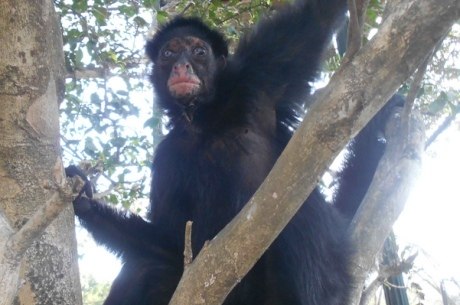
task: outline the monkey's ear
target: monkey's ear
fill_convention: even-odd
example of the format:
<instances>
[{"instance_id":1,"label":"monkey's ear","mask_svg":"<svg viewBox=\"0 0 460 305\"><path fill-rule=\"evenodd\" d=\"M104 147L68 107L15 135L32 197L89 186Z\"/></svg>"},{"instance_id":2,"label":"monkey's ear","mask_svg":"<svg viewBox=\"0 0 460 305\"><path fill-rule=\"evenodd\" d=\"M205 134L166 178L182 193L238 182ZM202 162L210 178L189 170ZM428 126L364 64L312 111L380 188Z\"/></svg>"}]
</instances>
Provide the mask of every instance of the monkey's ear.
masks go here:
<instances>
[{"instance_id":1,"label":"monkey's ear","mask_svg":"<svg viewBox=\"0 0 460 305\"><path fill-rule=\"evenodd\" d=\"M226 67L227 63L227 61L226 56L222 55L217 59L217 62L219 69L224 69Z\"/></svg>"}]
</instances>

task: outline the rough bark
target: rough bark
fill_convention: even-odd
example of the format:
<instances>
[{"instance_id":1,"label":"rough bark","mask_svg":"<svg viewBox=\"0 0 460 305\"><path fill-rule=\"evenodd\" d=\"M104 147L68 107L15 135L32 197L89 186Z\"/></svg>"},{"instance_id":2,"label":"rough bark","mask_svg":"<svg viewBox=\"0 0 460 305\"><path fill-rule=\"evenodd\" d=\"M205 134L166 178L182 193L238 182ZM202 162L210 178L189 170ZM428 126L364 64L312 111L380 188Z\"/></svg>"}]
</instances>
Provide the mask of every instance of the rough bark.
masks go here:
<instances>
[{"instance_id":1,"label":"rough bark","mask_svg":"<svg viewBox=\"0 0 460 305\"><path fill-rule=\"evenodd\" d=\"M337 72L328 86L317 95L318 102L310 110L306 119L291 141L266 180L240 214L216 236L187 269L170 304L221 304L231 290L253 265L288 222L315 186L319 177L350 138L360 130L397 89L399 85L411 75L438 42L460 16L460 2L456 0L407 0L401 2L383 23L378 34L357 53L355 57Z\"/></svg>"},{"instance_id":2,"label":"rough bark","mask_svg":"<svg viewBox=\"0 0 460 305\"><path fill-rule=\"evenodd\" d=\"M23 0L0 0L0 128L2 135L0 139L0 267L1 271L0 290L0 304L81 304L81 295L77 265L77 256L73 213L70 204L63 202L61 188L65 184L59 141L58 106L63 94L64 63L62 49L62 39L52 0L31 1Z\"/></svg>"}]
</instances>

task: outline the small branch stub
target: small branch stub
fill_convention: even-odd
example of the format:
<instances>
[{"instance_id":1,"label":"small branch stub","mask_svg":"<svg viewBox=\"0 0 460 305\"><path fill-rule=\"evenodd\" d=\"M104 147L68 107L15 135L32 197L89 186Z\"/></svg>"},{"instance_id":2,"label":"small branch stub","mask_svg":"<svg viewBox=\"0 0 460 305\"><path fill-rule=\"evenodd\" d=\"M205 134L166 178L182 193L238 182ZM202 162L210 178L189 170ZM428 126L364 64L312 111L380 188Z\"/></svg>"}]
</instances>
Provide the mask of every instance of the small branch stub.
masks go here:
<instances>
[{"instance_id":1,"label":"small branch stub","mask_svg":"<svg viewBox=\"0 0 460 305\"><path fill-rule=\"evenodd\" d=\"M185 269L192 263L193 259L193 254L191 238L193 221L187 221L186 223L185 232L185 236L184 255L184 269Z\"/></svg>"}]
</instances>

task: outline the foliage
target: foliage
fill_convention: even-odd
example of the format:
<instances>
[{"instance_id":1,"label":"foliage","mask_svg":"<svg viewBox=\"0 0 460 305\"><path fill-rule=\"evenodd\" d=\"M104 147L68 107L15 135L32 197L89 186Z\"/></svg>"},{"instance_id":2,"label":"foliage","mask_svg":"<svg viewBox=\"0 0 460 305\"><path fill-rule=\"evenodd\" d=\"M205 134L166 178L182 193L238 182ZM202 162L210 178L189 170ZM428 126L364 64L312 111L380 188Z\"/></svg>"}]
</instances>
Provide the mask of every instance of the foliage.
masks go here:
<instances>
[{"instance_id":1,"label":"foliage","mask_svg":"<svg viewBox=\"0 0 460 305\"><path fill-rule=\"evenodd\" d=\"M157 1L147 0L139 2L102 0L88 1L84 0L72 1L61 0L55 2L57 10L61 16L67 73L65 101L61 104L61 124L63 145L68 163L77 163L84 160L89 160L103 170L98 173L105 179L104 187L116 190L118 195L107 197L112 203L121 202L126 205L143 196L148 190L149 165L152 158L152 133L160 124L160 114L152 115L151 97L144 93L152 91L149 87L145 88L146 62L143 53L143 48L145 37L154 18L154 7Z\"/></svg>"},{"instance_id":2,"label":"foliage","mask_svg":"<svg viewBox=\"0 0 460 305\"><path fill-rule=\"evenodd\" d=\"M93 276L89 275L90 276L84 276L82 279L83 304L88 305L102 305L110 289L110 282L101 282L96 280Z\"/></svg>"},{"instance_id":3,"label":"foliage","mask_svg":"<svg viewBox=\"0 0 460 305\"><path fill-rule=\"evenodd\" d=\"M421 109L426 121L432 125L437 126L440 118L449 117L453 117L460 112L460 85L459 81L460 77L460 65L458 61L460 54L460 25L456 25L440 46L434 56L432 61L429 66L423 82L422 90L418 94L418 105Z\"/></svg>"},{"instance_id":4,"label":"foliage","mask_svg":"<svg viewBox=\"0 0 460 305\"><path fill-rule=\"evenodd\" d=\"M243 1L237 0L232 0L228 1L180 1L177 12L184 12L188 15L198 17L210 24L221 29L231 43L235 43L238 38L244 30L246 28L250 25L255 23L261 16L269 12L272 8L273 1L269 0Z\"/></svg>"}]
</instances>

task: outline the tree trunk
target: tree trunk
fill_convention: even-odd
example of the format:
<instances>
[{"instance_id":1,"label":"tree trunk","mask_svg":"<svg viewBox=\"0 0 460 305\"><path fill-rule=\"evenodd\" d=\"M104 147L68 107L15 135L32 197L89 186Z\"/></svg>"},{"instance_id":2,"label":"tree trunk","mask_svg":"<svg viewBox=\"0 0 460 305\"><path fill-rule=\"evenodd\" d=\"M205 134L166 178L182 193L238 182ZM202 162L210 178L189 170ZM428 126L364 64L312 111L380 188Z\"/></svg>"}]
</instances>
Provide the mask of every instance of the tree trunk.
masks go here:
<instances>
[{"instance_id":1,"label":"tree trunk","mask_svg":"<svg viewBox=\"0 0 460 305\"><path fill-rule=\"evenodd\" d=\"M11 304L14 296L14 304L81 304L81 295L77 262L77 255L73 213L70 205L63 203L62 196L54 196L65 181L63 172L59 140L58 107L64 91L64 65L62 49L62 37L52 1L48 0L0 0L0 181L0 273L0 304ZM42 214L50 211L49 201L57 208L50 215Z\"/></svg>"}]
</instances>

